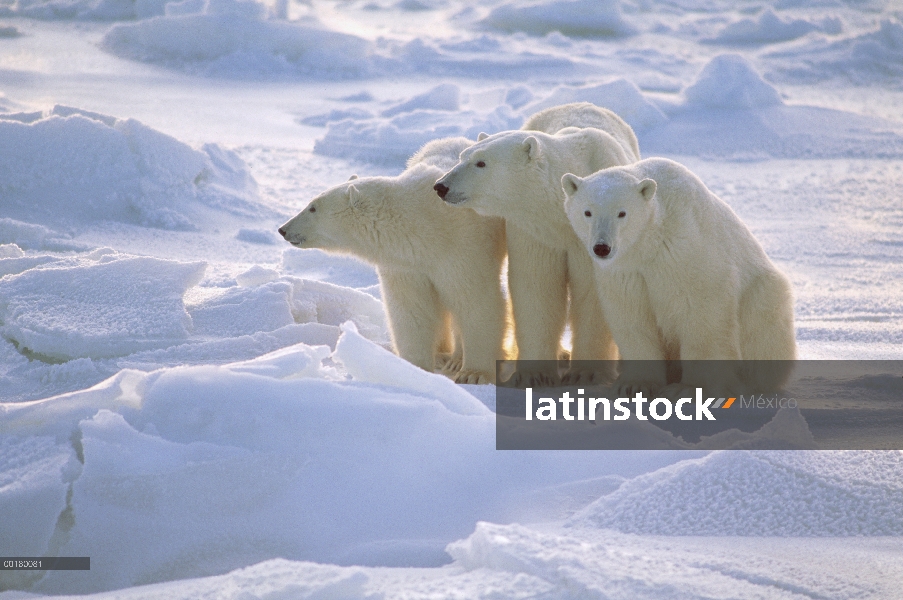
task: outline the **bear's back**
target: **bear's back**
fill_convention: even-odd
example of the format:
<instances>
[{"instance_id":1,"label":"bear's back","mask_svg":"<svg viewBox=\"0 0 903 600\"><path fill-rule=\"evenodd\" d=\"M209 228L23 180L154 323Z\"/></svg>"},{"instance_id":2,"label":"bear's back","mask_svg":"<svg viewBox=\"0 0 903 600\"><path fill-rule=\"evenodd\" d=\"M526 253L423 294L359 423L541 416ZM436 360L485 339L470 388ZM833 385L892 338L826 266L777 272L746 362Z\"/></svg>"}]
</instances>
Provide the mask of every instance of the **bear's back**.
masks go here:
<instances>
[{"instance_id":1,"label":"bear's back","mask_svg":"<svg viewBox=\"0 0 903 600\"><path fill-rule=\"evenodd\" d=\"M452 169L458 162L460 153L475 142L463 137L448 137L430 141L422 147L407 161L406 168L410 169L419 164L436 167L444 173Z\"/></svg>"},{"instance_id":2,"label":"bear's back","mask_svg":"<svg viewBox=\"0 0 903 600\"><path fill-rule=\"evenodd\" d=\"M631 162L640 160L641 156L636 135L630 126L614 112L587 102L579 102L547 108L529 117L521 128L522 130L543 132L549 134L555 134L566 128L592 128L599 129L609 134L622 145L630 157Z\"/></svg>"},{"instance_id":3,"label":"bear's back","mask_svg":"<svg viewBox=\"0 0 903 600\"><path fill-rule=\"evenodd\" d=\"M657 183L656 200L664 211L662 217L662 226L665 231L672 230L682 237L691 232L715 253L725 259L729 256L741 262L768 260L761 246L749 229L730 206L709 189L699 177L684 165L665 158L650 158L628 167L639 180L646 178L654 179Z\"/></svg>"}]
</instances>

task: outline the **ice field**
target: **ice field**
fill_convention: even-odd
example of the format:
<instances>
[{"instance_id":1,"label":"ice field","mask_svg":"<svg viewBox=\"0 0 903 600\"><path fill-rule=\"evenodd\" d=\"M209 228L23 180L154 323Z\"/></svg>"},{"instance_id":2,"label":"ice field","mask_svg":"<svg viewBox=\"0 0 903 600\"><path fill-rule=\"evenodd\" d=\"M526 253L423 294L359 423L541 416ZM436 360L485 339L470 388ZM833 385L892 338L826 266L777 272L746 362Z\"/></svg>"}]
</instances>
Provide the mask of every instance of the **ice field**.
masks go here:
<instances>
[{"instance_id":1,"label":"ice field","mask_svg":"<svg viewBox=\"0 0 903 600\"><path fill-rule=\"evenodd\" d=\"M432 138L517 129L530 114L557 104L586 100L618 112L636 131L643 156L667 156L687 165L742 218L792 283L801 359L903 359L903 7L891 0L544 0L529 2L445 0L276 1L196 0L0 0L0 556L91 556L91 571L0 571L0 600L78 594L96 598L494 598L898 598L903 588L903 455L897 451L495 451L494 386L464 385L418 369L392 354L376 272L354 258L289 247L275 230L317 194L353 175L396 175L410 155Z\"/></svg>"}]
</instances>

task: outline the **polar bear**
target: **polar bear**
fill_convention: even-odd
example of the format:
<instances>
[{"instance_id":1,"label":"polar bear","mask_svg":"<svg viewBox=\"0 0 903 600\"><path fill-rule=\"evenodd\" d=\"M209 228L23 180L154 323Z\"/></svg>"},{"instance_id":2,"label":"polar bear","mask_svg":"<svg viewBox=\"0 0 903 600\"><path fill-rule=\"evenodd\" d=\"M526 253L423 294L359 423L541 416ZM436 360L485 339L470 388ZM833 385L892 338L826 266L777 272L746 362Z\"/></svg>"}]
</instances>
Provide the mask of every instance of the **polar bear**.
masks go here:
<instances>
[{"instance_id":1,"label":"polar bear","mask_svg":"<svg viewBox=\"0 0 903 600\"><path fill-rule=\"evenodd\" d=\"M456 163L459 153L474 142L464 138L448 138L431 141L410 159L406 170L398 176L356 178L329 189L313 199L305 209L278 230L294 246L351 254L376 266L395 350L401 357L430 372L441 366L439 353L447 342L449 317L461 352L460 369L450 374L455 381L465 383L486 383L495 381L495 361L504 358L503 344L506 322L506 307L501 288L501 272L505 254L504 220L484 217L472 211L455 209L437 200L432 188L438 176Z\"/></svg>"},{"instance_id":2,"label":"polar bear","mask_svg":"<svg viewBox=\"0 0 903 600\"><path fill-rule=\"evenodd\" d=\"M766 390L777 390L789 374L791 363L732 363L706 369L705 360L792 361L796 356L792 290L788 280L769 259L758 242L729 206L715 195L688 168L668 159L650 158L631 165L605 169L586 178L566 173L560 182L567 197L564 206L573 228L595 265L597 285L611 331L623 360L652 360L644 366L626 362L617 385L620 393L653 392L666 385L666 360L679 359L683 370L678 389L705 384L728 392L741 382Z\"/></svg>"},{"instance_id":3,"label":"polar bear","mask_svg":"<svg viewBox=\"0 0 903 600\"><path fill-rule=\"evenodd\" d=\"M550 107L534 114L528 118L520 130L540 131L551 134L558 133L567 128L581 128L592 127L607 132L624 147L630 156L640 159L640 152L637 138L632 128L614 112L587 102L579 102Z\"/></svg>"},{"instance_id":4,"label":"polar bear","mask_svg":"<svg viewBox=\"0 0 903 600\"><path fill-rule=\"evenodd\" d=\"M570 321L572 333L572 361L614 359L618 352L608 332L594 284L592 261L571 227L563 208L564 194L560 185L561 176L570 171L588 175L602 168L634 162L640 157L606 131L591 127L576 129L569 126L555 135L534 131L508 131L485 137L462 152L458 163L437 181L434 189L447 204L470 208L487 217L500 217L505 220L508 255L508 284L514 318L515 336L519 360L556 360L566 321ZM556 382L553 374L526 369L516 374L514 385L548 385ZM571 372L563 380L568 383L579 382L587 374Z\"/></svg>"}]
</instances>

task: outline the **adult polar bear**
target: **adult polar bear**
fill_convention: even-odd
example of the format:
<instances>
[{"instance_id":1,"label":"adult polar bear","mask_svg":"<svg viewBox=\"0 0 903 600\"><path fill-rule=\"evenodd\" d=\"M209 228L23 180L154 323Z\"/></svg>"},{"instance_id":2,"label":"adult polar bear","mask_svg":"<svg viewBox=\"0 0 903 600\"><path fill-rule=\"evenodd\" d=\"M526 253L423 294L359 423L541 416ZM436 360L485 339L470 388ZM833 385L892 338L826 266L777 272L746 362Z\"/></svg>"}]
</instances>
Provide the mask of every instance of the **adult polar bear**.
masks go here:
<instances>
[{"instance_id":1,"label":"adult polar bear","mask_svg":"<svg viewBox=\"0 0 903 600\"><path fill-rule=\"evenodd\" d=\"M478 143L464 150L457 165L437 181L434 189L448 204L471 208L481 215L505 218L508 254L508 284L512 303L519 360L556 360L566 321L570 320L572 335L571 360L617 359L617 349L612 341L595 288L592 261L570 224L563 209L564 194L561 188L561 176L568 172L586 175L607 167L632 163L640 159L636 138L631 128L614 113L587 103L577 103L548 109L531 117L523 128L547 127L556 134L524 130L503 132L490 136L481 135ZM556 383L553 373L527 368L517 374L515 384L544 385ZM580 372L564 376L567 382L580 381Z\"/></svg>"},{"instance_id":2,"label":"adult polar bear","mask_svg":"<svg viewBox=\"0 0 903 600\"><path fill-rule=\"evenodd\" d=\"M710 385L721 391L737 393L738 382L766 391L777 390L789 374L790 363L754 363L707 366L704 360L791 361L796 357L792 292L789 281L771 262L756 239L728 205L718 198L688 168L668 159L652 158L627 166L606 169L585 178L570 173L563 176L560 184L568 197L564 206L575 231L596 264L598 291L606 310L617 316L608 320L623 360L657 361L641 365L627 362L617 384L620 393L654 392L666 384L666 359L681 359L683 386Z\"/></svg>"},{"instance_id":3,"label":"adult polar bear","mask_svg":"<svg viewBox=\"0 0 903 600\"><path fill-rule=\"evenodd\" d=\"M471 211L454 209L437 200L431 187L439 176L456 163L459 153L474 142L464 138L444 138L428 143L408 161L407 169L397 177L353 178L320 194L301 212L278 230L294 246L351 254L376 266L396 354L429 372L444 366L455 381L463 383L486 383L495 381L495 361L504 357L503 344L506 321L506 311L500 280L505 251L504 222L500 219L486 218ZM449 346L453 337L456 354L446 365L441 365L439 353Z\"/></svg>"}]
</instances>

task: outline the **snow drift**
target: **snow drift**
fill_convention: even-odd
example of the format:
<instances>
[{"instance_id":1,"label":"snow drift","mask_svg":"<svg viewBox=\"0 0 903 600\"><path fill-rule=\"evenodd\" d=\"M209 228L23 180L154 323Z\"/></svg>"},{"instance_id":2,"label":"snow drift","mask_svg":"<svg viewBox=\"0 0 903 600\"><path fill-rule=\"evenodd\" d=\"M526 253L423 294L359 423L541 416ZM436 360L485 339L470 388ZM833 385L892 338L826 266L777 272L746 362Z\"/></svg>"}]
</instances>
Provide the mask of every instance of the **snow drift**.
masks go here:
<instances>
[{"instance_id":1,"label":"snow drift","mask_svg":"<svg viewBox=\"0 0 903 600\"><path fill-rule=\"evenodd\" d=\"M195 230L206 206L245 216L267 214L257 202L256 184L243 163L234 153L211 143L196 150L133 119L123 119L58 105L44 112L0 114L0 193L4 198L4 216L21 221L46 224L67 229L106 220L164 229Z\"/></svg>"},{"instance_id":2,"label":"snow drift","mask_svg":"<svg viewBox=\"0 0 903 600\"><path fill-rule=\"evenodd\" d=\"M493 446L494 418L485 405L446 378L420 370L359 335L352 325L346 325L334 351L326 347L301 344L247 361L219 366L182 367L145 373L127 369L91 389L34 402L0 404L0 430L9 471L36 473L15 486L0 487L0 507L17 507L31 501L28 520L3 521L4 539L23 539L30 535L37 555L49 548L64 555L92 556L92 569L76 581L64 573L48 573L28 589L39 593L88 592L223 572L270 558L381 565L436 566L450 560L443 550L448 542L470 533L476 518L504 519L521 504L524 493L560 483L612 473L629 475L676 460L680 454L611 455L611 462L593 453L498 453Z\"/></svg>"},{"instance_id":3,"label":"snow drift","mask_svg":"<svg viewBox=\"0 0 903 600\"><path fill-rule=\"evenodd\" d=\"M495 8L479 24L484 27L508 32L521 31L536 35L543 35L556 30L564 35L585 37L626 35L636 31L622 18L619 0L553 0L527 4L519 3L504 4Z\"/></svg>"},{"instance_id":4,"label":"snow drift","mask_svg":"<svg viewBox=\"0 0 903 600\"><path fill-rule=\"evenodd\" d=\"M838 39L829 37L811 40L787 49L777 50L765 55L765 59L775 66L774 77L784 83L814 82L835 79L845 79L856 85L888 85L898 89L903 78L903 24L896 18L885 18L880 21L877 29L867 32Z\"/></svg>"},{"instance_id":5,"label":"snow drift","mask_svg":"<svg viewBox=\"0 0 903 600\"><path fill-rule=\"evenodd\" d=\"M265 19L267 7L252 0L207 0L202 3L181 2L177 5L169 4L167 14L138 22L117 24L103 37L102 47L112 53L125 58L160 64L201 74L260 77L264 75L296 74L332 78L357 77L368 73L370 44L358 37L329 30L316 25Z\"/></svg>"},{"instance_id":6,"label":"snow drift","mask_svg":"<svg viewBox=\"0 0 903 600\"><path fill-rule=\"evenodd\" d=\"M572 527L592 527L655 535L789 536L896 536L903 534L903 486L898 478L903 462L901 452L743 452L721 451L695 461L687 461L629 481L611 494L599 499L569 521Z\"/></svg>"},{"instance_id":7,"label":"snow drift","mask_svg":"<svg viewBox=\"0 0 903 600\"><path fill-rule=\"evenodd\" d=\"M684 90L682 98L676 102L661 100L659 105L669 119L655 128L638 132L641 150L646 154L689 155L745 160L767 158L828 158L879 157L886 158L903 156L903 127L899 123L842 111L808 106L786 106L777 90L760 76L745 57L737 54L723 54L715 57L702 69L695 82Z\"/></svg>"}]
</instances>

